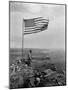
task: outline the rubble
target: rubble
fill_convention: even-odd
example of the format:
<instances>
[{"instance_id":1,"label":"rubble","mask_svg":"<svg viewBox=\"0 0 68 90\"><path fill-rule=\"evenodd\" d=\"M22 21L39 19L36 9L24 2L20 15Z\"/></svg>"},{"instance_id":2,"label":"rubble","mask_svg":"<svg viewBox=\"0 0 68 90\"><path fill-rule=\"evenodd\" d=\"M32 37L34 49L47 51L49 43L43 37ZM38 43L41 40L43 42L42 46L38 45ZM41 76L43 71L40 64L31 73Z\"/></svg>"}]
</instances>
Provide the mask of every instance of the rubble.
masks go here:
<instances>
[{"instance_id":1,"label":"rubble","mask_svg":"<svg viewBox=\"0 0 68 90\"><path fill-rule=\"evenodd\" d=\"M28 64L24 63L21 62L24 61L19 59L19 61L17 60L16 64L12 64L10 67L10 86L11 90L13 88L20 88L21 86L21 88L36 87L52 86L59 86L66 85L65 80L65 75L61 73L62 74L55 72L57 71L52 69L54 68L52 66L50 70L50 68L46 68L45 70L41 72L37 70L35 70L31 67L33 66L28 66ZM20 63L17 63L18 62Z\"/></svg>"}]
</instances>

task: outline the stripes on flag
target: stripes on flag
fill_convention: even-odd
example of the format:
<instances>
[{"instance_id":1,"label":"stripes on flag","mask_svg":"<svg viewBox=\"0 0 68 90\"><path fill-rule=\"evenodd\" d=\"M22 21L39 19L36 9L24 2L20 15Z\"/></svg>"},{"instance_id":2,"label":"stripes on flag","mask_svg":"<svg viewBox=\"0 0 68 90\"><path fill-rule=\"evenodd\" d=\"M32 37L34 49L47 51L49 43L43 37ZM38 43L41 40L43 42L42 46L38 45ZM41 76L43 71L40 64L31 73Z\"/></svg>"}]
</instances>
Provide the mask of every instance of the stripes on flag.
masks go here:
<instances>
[{"instance_id":1,"label":"stripes on flag","mask_svg":"<svg viewBox=\"0 0 68 90\"><path fill-rule=\"evenodd\" d=\"M24 35L35 33L37 33L47 29L49 21L48 19L44 19L41 17L37 17L39 18L28 19L24 19L24 24L25 30L24 31Z\"/></svg>"}]
</instances>

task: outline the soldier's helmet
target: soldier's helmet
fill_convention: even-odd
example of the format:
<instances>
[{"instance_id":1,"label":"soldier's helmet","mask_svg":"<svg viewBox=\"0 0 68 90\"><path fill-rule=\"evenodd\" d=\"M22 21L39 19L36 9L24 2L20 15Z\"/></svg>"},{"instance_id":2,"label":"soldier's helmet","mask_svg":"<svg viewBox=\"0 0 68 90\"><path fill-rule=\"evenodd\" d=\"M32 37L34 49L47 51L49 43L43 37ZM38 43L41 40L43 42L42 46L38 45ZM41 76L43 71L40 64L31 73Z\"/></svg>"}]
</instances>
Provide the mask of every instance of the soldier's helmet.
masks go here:
<instances>
[{"instance_id":1,"label":"soldier's helmet","mask_svg":"<svg viewBox=\"0 0 68 90\"><path fill-rule=\"evenodd\" d=\"M30 48L29 52L32 53L32 50Z\"/></svg>"}]
</instances>

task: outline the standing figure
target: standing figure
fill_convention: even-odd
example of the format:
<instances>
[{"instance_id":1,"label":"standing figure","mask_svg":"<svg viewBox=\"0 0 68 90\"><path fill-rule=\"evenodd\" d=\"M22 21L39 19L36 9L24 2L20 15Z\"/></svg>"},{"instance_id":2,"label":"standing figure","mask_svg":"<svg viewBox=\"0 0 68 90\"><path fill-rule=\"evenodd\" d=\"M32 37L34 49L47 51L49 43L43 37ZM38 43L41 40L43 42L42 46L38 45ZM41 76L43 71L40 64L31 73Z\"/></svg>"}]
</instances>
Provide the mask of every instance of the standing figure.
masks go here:
<instances>
[{"instance_id":1,"label":"standing figure","mask_svg":"<svg viewBox=\"0 0 68 90\"><path fill-rule=\"evenodd\" d=\"M27 60L29 60L27 62L28 66L31 66L32 54L32 50L29 50L28 56Z\"/></svg>"}]
</instances>

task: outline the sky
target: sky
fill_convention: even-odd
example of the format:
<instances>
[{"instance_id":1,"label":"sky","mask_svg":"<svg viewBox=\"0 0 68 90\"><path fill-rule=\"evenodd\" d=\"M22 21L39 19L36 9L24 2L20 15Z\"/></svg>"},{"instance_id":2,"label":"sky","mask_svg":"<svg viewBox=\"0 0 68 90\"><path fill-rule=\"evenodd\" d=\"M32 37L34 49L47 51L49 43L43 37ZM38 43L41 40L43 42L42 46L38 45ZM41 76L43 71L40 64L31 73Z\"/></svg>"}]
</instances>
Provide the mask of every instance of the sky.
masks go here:
<instances>
[{"instance_id":1,"label":"sky","mask_svg":"<svg viewBox=\"0 0 68 90\"><path fill-rule=\"evenodd\" d=\"M22 46L25 48L33 48L48 49L65 49L65 5L44 4L30 3L26 3L14 2L10 2L10 48L22 48ZM23 23L23 18L25 19L29 19L33 18L40 17L40 16L44 18L49 19L49 24L47 30L42 31L44 32L34 33L36 34L23 35L24 30ZM23 46L22 44L23 41Z\"/></svg>"}]
</instances>

